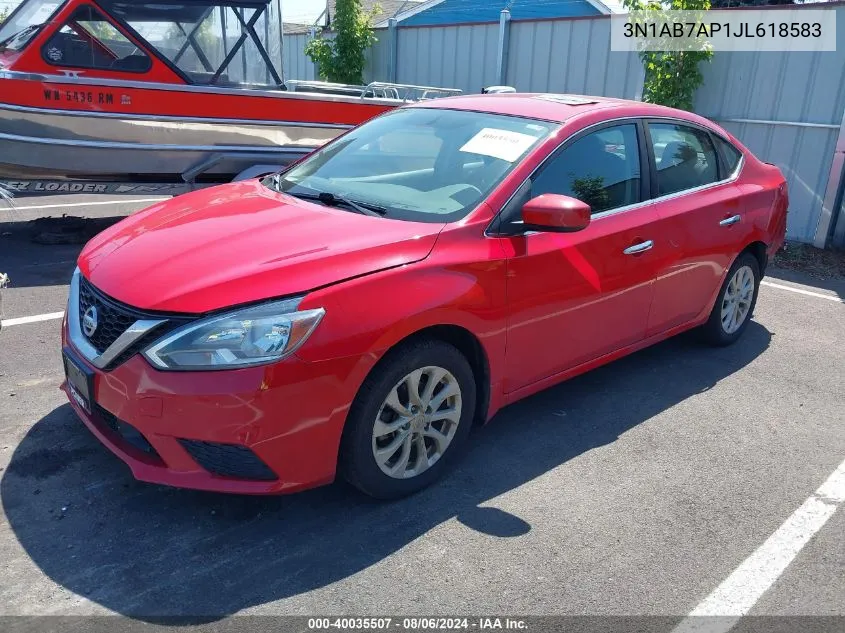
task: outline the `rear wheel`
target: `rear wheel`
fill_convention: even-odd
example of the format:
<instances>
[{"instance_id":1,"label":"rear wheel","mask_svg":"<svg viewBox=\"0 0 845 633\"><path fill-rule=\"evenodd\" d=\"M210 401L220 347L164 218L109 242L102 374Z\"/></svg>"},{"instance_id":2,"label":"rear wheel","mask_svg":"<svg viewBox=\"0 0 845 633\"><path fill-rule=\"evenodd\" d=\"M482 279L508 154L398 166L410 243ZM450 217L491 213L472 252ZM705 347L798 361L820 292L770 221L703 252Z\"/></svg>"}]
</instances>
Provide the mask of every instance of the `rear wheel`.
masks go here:
<instances>
[{"instance_id":1,"label":"rear wheel","mask_svg":"<svg viewBox=\"0 0 845 633\"><path fill-rule=\"evenodd\" d=\"M438 478L461 449L469 433L474 414L476 390L472 369L465 357L454 347L441 341L421 341L395 350L379 364L363 385L350 411L341 448L341 471L347 480L365 493L378 498L393 498L410 494L429 485Z\"/></svg>"},{"instance_id":2,"label":"rear wheel","mask_svg":"<svg viewBox=\"0 0 845 633\"><path fill-rule=\"evenodd\" d=\"M756 257L749 253L742 253L734 263L726 277L707 322L702 329L705 339L711 344L724 346L733 343L741 336L751 319L756 302L761 278L760 268Z\"/></svg>"}]
</instances>

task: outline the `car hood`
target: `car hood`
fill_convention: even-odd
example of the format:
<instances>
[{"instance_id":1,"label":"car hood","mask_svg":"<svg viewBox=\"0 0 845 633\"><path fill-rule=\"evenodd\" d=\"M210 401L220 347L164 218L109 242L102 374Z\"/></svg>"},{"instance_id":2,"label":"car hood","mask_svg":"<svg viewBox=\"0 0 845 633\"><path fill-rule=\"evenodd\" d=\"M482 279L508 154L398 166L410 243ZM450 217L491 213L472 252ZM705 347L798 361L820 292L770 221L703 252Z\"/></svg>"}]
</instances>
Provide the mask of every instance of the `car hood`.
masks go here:
<instances>
[{"instance_id":1,"label":"car hood","mask_svg":"<svg viewBox=\"0 0 845 633\"><path fill-rule=\"evenodd\" d=\"M355 277L424 259L431 251L443 224L410 222L367 216L336 208L325 207L273 191L255 180L205 189L168 200L133 215L94 237L79 256L79 267L87 279L106 294L122 302L141 309L172 312L199 313L273 297L293 295Z\"/></svg>"}]
</instances>

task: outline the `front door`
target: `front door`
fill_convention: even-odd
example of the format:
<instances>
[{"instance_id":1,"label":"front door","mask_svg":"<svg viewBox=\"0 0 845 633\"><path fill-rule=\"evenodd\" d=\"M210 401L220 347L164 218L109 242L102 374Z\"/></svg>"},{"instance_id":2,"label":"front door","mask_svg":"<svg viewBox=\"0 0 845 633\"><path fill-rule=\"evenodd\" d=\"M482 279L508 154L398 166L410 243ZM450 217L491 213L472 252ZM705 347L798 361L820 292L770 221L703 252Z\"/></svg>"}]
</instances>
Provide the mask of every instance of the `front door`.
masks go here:
<instances>
[{"instance_id":1,"label":"front door","mask_svg":"<svg viewBox=\"0 0 845 633\"><path fill-rule=\"evenodd\" d=\"M647 202L647 183L642 182L644 152L640 152L642 133L636 123L626 123L597 128L564 144L520 190L506 210L503 223L518 221L520 207L528 200L545 192L573 196L591 205L593 213L589 227L577 233L527 233L501 238L508 255L507 294L509 308L506 391L515 390L642 340L645 336L660 245L658 237L652 234L656 216L653 206Z\"/></svg>"}]
</instances>

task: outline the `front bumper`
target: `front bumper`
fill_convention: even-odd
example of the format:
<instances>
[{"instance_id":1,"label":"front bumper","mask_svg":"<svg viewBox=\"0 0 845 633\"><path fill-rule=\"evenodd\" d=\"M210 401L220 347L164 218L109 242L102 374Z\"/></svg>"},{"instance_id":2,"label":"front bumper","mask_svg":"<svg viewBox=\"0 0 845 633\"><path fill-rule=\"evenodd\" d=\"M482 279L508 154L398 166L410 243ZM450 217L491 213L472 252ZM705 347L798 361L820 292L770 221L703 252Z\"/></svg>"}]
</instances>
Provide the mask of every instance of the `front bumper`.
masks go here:
<instances>
[{"instance_id":1,"label":"front bumper","mask_svg":"<svg viewBox=\"0 0 845 633\"><path fill-rule=\"evenodd\" d=\"M356 388L350 379L357 361L349 358L310 364L294 356L273 365L228 371L188 372L162 372L154 369L138 354L108 372L82 361L94 373L91 411L90 415L69 395L71 406L95 436L128 465L137 480L179 487L241 494L267 494L292 492L328 483L334 479L341 433ZM62 335L63 346L78 353L68 340L66 323ZM68 384L61 385L68 396Z\"/></svg>"}]
</instances>

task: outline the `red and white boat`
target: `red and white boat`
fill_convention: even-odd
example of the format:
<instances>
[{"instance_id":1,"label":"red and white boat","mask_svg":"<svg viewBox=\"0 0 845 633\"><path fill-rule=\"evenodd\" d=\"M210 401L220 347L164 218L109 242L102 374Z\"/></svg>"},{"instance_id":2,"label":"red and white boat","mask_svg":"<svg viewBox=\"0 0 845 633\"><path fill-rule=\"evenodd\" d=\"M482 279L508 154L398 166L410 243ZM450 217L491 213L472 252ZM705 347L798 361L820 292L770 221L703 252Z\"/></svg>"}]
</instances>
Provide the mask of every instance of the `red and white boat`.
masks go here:
<instances>
[{"instance_id":1,"label":"red and white boat","mask_svg":"<svg viewBox=\"0 0 845 633\"><path fill-rule=\"evenodd\" d=\"M19 196L61 192L130 193L152 192L177 193L197 187L260 174L285 165L359 123L405 102L461 93L453 89L381 83L358 86L283 80L281 0L25 0L0 28L0 184Z\"/></svg>"}]
</instances>

